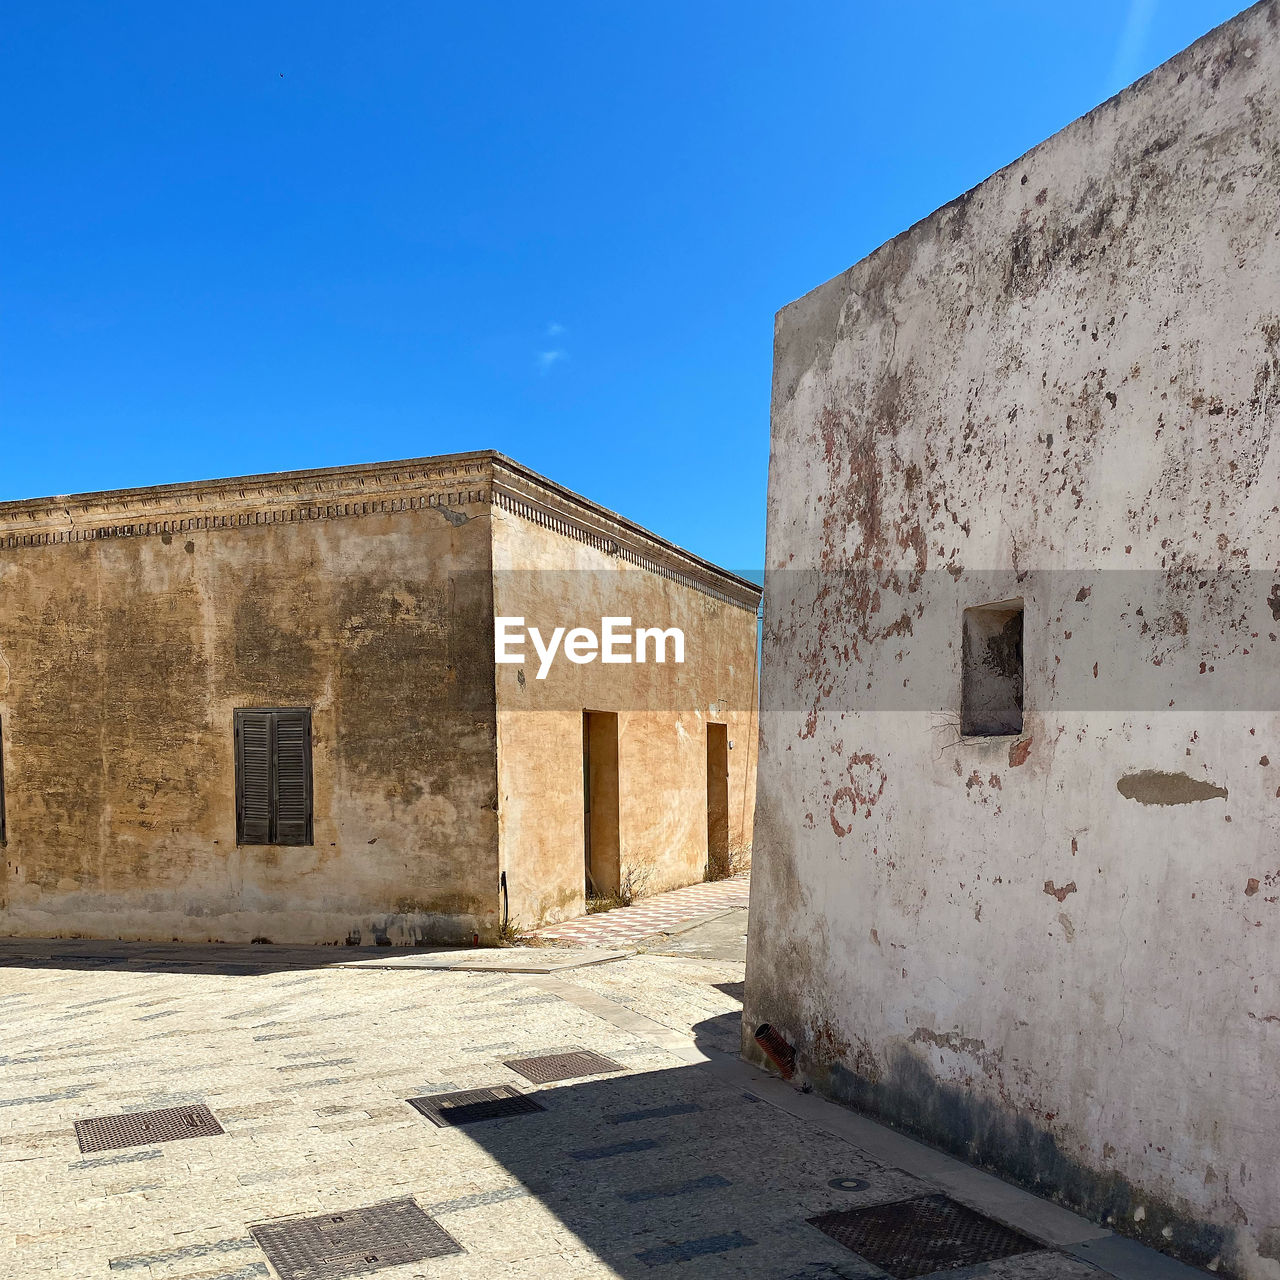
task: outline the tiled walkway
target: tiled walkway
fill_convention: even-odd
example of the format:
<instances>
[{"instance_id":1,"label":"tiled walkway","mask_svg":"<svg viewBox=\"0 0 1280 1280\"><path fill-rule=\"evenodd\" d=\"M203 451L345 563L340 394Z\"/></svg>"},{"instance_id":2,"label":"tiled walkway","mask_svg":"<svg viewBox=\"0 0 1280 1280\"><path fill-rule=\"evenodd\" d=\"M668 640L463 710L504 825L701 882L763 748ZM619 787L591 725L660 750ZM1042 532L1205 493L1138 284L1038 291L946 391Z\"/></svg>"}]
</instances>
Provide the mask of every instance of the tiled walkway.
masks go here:
<instances>
[{"instance_id":1,"label":"tiled walkway","mask_svg":"<svg viewBox=\"0 0 1280 1280\"><path fill-rule=\"evenodd\" d=\"M409 1250L375 1269L378 1280L888 1280L886 1274L815 1224L817 1218L945 1194L1047 1246L964 1269L935 1272L932 1280L1212 1280L1090 1223L740 1061L742 963L645 954L559 973L488 973L350 966L330 948L314 948L315 967L301 971L275 947L256 946L256 967L227 965L227 949L187 947L184 960L160 960L150 944L112 944L107 955L85 941L66 941L28 959L0 947L0 1280L268 1280L305 1271L272 1269L262 1245L297 1218L346 1222L327 1236L356 1274L386 1240L357 1234L370 1211L409 1200L434 1223L429 1236L460 1251L429 1257ZM205 1105L222 1130L95 1153L79 1149L76 1121ZM536 1108L440 1128L407 1100L482 1089L529 1095ZM611 1059L614 1069L539 1085L510 1065L527 1058L584 1051Z\"/></svg>"},{"instance_id":2,"label":"tiled walkway","mask_svg":"<svg viewBox=\"0 0 1280 1280\"><path fill-rule=\"evenodd\" d=\"M673 928L684 922L718 911L748 907L750 872L746 871L728 879L699 884L645 898L633 906L615 909L545 926L530 932L536 937L579 944L610 946L635 942L656 933Z\"/></svg>"}]
</instances>

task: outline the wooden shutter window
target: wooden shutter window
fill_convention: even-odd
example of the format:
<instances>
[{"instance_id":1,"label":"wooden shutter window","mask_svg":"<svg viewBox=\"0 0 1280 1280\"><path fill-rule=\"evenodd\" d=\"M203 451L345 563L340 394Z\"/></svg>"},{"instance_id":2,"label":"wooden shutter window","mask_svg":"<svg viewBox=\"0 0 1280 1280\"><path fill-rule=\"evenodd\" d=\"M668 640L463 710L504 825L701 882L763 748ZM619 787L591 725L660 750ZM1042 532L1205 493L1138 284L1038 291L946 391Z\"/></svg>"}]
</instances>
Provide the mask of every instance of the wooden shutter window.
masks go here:
<instances>
[{"instance_id":1,"label":"wooden shutter window","mask_svg":"<svg viewBox=\"0 0 1280 1280\"><path fill-rule=\"evenodd\" d=\"M275 713L275 815L275 843L283 845L311 845L311 808L310 712L305 710L282 710Z\"/></svg>"},{"instance_id":2,"label":"wooden shutter window","mask_svg":"<svg viewBox=\"0 0 1280 1280\"><path fill-rule=\"evenodd\" d=\"M7 844L6 814L5 808L3 723L0 719L0 846Z\"/></svg>"},{"instance_id":3,"label":"wooden shutter window","mask_svg":"<svg viewBox=\"0 0 1280 1280\"><path fill-rule=\"evenodd\" d=\"M272 752L272 715L266 711L237 710L234 717L236 750L237 808L237 844L267 844L271 842Z\"/></svg>"},{"instance_id":4,"label":"wooden shutter window","mask_svg":"<svg viewBox=\"0 0 1280 1280\"><path fill-rule=\"evenodd\" d=\"M237 844L310 845L312 840L311 714L308 709L287 708L283 709L237 709L234 714Z\"/></svg>"}]
</instances>

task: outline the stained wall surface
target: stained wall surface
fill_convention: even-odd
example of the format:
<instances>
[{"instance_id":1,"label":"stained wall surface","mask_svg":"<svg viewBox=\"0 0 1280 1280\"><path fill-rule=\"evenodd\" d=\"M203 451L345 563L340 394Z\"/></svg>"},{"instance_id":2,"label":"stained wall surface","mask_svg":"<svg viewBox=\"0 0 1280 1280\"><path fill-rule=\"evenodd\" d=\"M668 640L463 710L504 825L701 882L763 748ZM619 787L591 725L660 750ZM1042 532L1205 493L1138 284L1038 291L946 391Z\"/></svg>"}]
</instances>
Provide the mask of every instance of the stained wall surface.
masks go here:
<instances>
[{"instance_id":1,"label":"stained wall surface","mask_svg":"<svg viewBox=\"0 0 1280 1280\"><path fill-rule=\"evenodd\" d=\"M7 823L0 931L11 935L406 945L498 940L504 919L527 927L584 911L583 711L617 713L617 869L638 893L687 884L707 873L707 721L729 726L730 830L741 866L749 855L756 747L756 589L491 451L468 455L0 505L0 716ZM312 711L313 841L309 846L237 845L233 712L252 707L306 707ZM530 626L591 625L610 613L685 632L686 663L576 666L561 657L550 679L494 661L494 611L528 615Z\"/></svg>"},{"instance_id":2,"label":"stained wall surface","mask_svg":"<svg viewBox=\"0 0 1280 1280\"><path fill-rule=\"evenodd\" d=\"M777 317L769 500L761 745L745 1025L769 1021L798 1044L802 1068L817 1085L1172 1253L1254 1280L1280 1277L1280 481L1280 4L1261 3ZM964 609L1018 599L1024 608L1024 723L1019 735L961 738L961 640Z\"/></svg>"},{"instance_id":3,"label":"stained wall surface","mask_svg":"<svg viewBox=\"0 0 1280 1280\"><path fill-rule=\"evenodd\" d=\"M685 663L573 664L559 657L541 681L533 646L526 646L527 663L497 667L499 811L503 865L507 871L510 916L526 928L575 916L585 911L583 751L583 711L618 713L618 812L621 873L649 893L704 880L707 869L707 723L725 723L735 747L729 753L729 835L740 866L749 865L756 757L757 592L724 576L719 588L736 597L731 601L627 559L616 549L627 532L610 528L606 517L573 535L564 521L537 518L540 506L494 512L494 597L498 616L523 617L546 637L558 626L582 626L600 632L604 616L629 617L633 627L680 628L685 636ZM720 574L710 573L712 592Z\"/></svg>"},{"instance_id":4,"label":"stained wall surface","mask_svg":"<svg viewBox=\"0 0 1280 1280\"><path fill-rule=\"evenodd\" d=\"M488 505L459 469L446 496L433 475L407 479L391 500L334 503L334 484L350 499L362 480L208 491L85 504L85 530L27 503L2 509L8 536L0 538L0 723L3 729L7 834L0 894L0 930L11 935L327 943L470 939L497 929L497 833ZM314 844L309 847L236 846L233 709L302 705L313 710Z\"/></svg>"}]
</instances>

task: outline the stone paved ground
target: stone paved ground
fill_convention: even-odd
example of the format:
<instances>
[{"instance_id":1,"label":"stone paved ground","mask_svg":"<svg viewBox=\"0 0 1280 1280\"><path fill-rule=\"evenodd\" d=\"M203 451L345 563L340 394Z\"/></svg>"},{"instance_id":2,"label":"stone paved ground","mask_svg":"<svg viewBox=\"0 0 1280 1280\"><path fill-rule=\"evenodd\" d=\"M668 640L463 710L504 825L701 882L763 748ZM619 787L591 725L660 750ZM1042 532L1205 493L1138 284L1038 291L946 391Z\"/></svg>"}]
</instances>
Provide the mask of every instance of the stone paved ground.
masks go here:
<instances>
[{"instance_id":1,"label":"stone paved ground","mask_svg":"<svg viewBox=\"0 0 1280 1280\"><path fill-rule=\"evenodd\" d=\"M626 945L696 917L733 908L745 909L749 906L750 872L746 871L727 879L697 884L644 898L633 905L588 915L531 930L531 937L596 946Z\"/></svg>"},{"instance_id":2,"label":"stone paved ground","mask_svg":"<svg viewBox=\"0 0 1280 1280\"><path fill-rule=\"evenodd\" d=\"M748 1067L736 1058L742 961L650 953L553 973L469 972L341 965L341 951L304 956L264 949L253 965L192 947L180 968L131 948L78 942L42 949L0 943L0 1277L139 1280L243 1280L274 1275L248 1227L282 1216L332 1214L400 1197L414 1197L466 1252L377 1271L386 1280L507 1277L769 1277L775 1280L883 1279L883 1275L805 1221L828 1209L886 1202L943 1189L1060 1246L951 1275L1027 1280L1097 1276L1090 1257L1122 1277L1160 1277L1161 1259L1126 1262L1125 1241ZM80 1154L72 1128L76 1119L199 1102L209 1105L226 1134L90 1155ZM546 1111L458 1128L436 1128L404 1102L411 1096L500 1084L532 1093ZM508 1059L571 1048L592 1049L621 1063L621 1072L536 1087L502 1064ZM516 965L538 954L535 949L507 953Z\"/></svg>"}]
</instances>

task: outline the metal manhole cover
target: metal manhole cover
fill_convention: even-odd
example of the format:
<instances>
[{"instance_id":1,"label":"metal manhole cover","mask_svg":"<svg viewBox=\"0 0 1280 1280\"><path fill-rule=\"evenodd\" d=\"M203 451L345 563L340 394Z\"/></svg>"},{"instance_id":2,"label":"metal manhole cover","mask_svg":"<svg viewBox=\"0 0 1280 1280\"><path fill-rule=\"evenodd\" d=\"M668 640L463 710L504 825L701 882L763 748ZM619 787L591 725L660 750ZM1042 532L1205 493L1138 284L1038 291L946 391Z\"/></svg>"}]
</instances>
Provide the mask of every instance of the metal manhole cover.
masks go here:
<instances>
[{"instance_id":1,"label":"metal manhole cover","mask_svg":"<svg viewBox=\"0 0 1280 1280\"><path fill-rule=\"evenodd\" d=\"M959 1268L1041 1249L1045 1246L940 1194L903 1201L823 1214L808 1221L841 1244L899 1280L909 1280L936 1272Z\"/></svg>"},{"instance_id":2,"label":"metal manhole cover","mask_svg":"<svg viewBox=\"0 0 1280 1280\"><path fill-rule=\"evenodd\" d=\"M407 1099L408 1103L439 1127L463 1125L476 1122L544 1111L544 1106L509 1086L459 1091Z\"/></svg>"},{"instance_id":3,"label":"metal manhole cover","mask_svg":"<svg viewBox=\"0 0 1280 1280\"><path fill-rule=\"evenodd\" d=\"M365 1274L388 1267L461 1253L463 1248L410 1197L337 1213L252 1226L248 1229L282 1280L340 1280L344 1277Z\"/></svg>"},{"instance_id":4,"label":"metal manhole cover","mask_svg":"<svg viewBox=\"0 0 1280 1280\"><path fill-rule=\"evenodd\" d=\"M534 1083L548 1083L565 1079L626 1070L622 1065L608 1058L590 1051L573 1051L507 1061L503 1064Z\"/></svg>"},{"instance_id":5,"label":"metal manhole cover","mask_svg":"<svg viewBox=\"0 0 1280 1280\"><path fill-rule=\"evenodd\" d=\"M75 1122L75 1132L82 1154L198 1137L222 1135L225 1131L207 1107L202 1104L79 1120Z\"/></svg>"}]
</instances>

